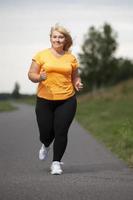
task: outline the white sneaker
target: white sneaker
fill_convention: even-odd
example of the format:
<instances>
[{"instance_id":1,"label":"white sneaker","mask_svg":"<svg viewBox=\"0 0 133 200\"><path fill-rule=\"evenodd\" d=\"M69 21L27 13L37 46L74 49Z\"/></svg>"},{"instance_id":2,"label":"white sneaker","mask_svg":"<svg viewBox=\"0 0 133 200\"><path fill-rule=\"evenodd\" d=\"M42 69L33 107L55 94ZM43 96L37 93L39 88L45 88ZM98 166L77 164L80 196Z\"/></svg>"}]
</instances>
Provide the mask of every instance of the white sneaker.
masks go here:
<instances>
[{"instance_id":1,"label":"white sneaker","mask_svg":"<svg viewBox=\"0 0 133 200\"><path fill-rule=\"evenodd\" d=\"M41 149L39 151L39 159L42 160L46 160L48 156L48 153L50 149L48 146L47 148L43 145L45 144L42 144Z\"/></svg>"},{"instance_id":2,"label":"white sneaker","mask_svg":"<svg viewBox=\"0 0 133 200\"><path fill-rule=\"evenodd\" d=\"M54 175L58 175L62 174L63 170L61 169L61 165L64 163L57 161L53 161L51 167L51 174Z\"/></svg>"}]
</instances>

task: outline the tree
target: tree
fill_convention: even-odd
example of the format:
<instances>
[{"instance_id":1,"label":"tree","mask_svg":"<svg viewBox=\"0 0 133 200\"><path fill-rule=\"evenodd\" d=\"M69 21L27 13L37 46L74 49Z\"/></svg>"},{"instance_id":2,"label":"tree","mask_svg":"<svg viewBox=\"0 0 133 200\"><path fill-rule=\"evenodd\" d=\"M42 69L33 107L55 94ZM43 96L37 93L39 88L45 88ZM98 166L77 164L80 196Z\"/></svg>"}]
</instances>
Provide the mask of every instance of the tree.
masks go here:
<instances>
[{"instance_id":1,"label":"tree","mask_svg":"<svg viewBox=\"0 0 133 200\"><path fill-rule=\"evenodd\" d=\"M113 81L113 76L117 70L117 61L114 57L114 54L117 47L116 36L117 36L109 24L105 23L101 29L99 30L92 26L90 28L85 36L84 41L82 47L82 53L79 53L79 57L81 66L81 76L85 85L91 89L97 88L100 87L111 84Z\"/></svg>"},{"instance_id":2,"label":"tree","mask_svg":"<svg viewBox=\"0 0 133 200\"><path fill-rule=\"evenodd\" d=\"M119 58L118 61L118 69L119 69L117 74L116 77L116 82L121 82L119 81L127 80L131 78L133 78L133 61L132 61L128 59Z\"/></svg>"},{"instance_id":3,"label":"tree","mask_svg":"<svg viewBox=\"0 0 133 200\"><path fill-rule=\"evenodd\" d=\"M20 86L18 82L16 82L14 86L13 92L12 93L12 97L15 98L19 98L20 96L19 89L20 91Z\"/></svg>"}]
</instances>

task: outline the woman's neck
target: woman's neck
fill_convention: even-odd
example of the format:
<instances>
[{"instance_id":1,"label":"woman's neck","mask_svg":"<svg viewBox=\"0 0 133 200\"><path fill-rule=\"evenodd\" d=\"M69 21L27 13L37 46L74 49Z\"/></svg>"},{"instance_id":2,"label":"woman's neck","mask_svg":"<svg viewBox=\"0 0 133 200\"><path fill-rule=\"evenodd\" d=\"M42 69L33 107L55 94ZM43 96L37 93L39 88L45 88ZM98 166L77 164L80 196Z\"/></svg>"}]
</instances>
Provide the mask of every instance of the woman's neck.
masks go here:
<instances>
[{"instance_id":1,"label":"woman's neck","mask_svg":"<svg viewBox=\"0 0 133 200\"><path fill-rule=\"evenodd\" d=\"M62 55L66 52L61 48L55 48L51 47L51 50L55 53Z\"/></svg>"}]
</instances>

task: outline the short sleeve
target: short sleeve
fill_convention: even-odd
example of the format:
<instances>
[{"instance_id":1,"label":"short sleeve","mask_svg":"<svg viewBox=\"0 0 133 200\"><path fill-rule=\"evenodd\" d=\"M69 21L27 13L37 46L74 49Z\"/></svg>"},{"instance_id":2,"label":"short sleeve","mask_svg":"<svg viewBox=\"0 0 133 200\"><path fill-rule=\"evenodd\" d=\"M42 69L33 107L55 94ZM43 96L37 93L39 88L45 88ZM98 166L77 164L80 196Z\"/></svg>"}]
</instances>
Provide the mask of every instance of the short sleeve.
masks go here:
<instances>
[{"instance_id":1,"label":"short sleeve","mask_svg":"<svg viewBox=\"0 0 133 200\"><path fill-rule=\"evenodd\" d=\"M74 55L73 57L71 65L72 63L72 69L75 70L76 70L77 67L78 69L78 65L79 65L77 60Z\"/></svg>"},{"instance_id":2,"label":"short sleeve","mask_svg":"<svg viewBox=\"0 0 133 200\"><path fill-rule=\"evenodd\" d=\"M32 61L34 61L41 66L43 63L42 57L40 52L36 54L32 59Z\"/></svg>"}]
</instances>

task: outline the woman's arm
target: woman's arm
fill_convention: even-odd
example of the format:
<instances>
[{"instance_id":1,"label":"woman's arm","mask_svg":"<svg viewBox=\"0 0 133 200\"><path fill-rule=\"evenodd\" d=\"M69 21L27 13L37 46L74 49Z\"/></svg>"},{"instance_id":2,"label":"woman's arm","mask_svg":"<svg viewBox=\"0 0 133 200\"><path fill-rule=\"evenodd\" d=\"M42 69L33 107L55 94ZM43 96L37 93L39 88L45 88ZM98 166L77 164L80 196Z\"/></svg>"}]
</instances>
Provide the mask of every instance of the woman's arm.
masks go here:
<instances>
[{"instance_id":1,"label":"woman's arm","mask_svg":"<svg viewBox=\"0 0 133 200\"><path fill-rule=\"evenodd\" d=\"M77 69L73 71L72 76L72 81L75 89L78 91L83 88L83 84L82 84L80 76L78 72L78 67Z\"/></svg>"},{"instance_id":2,"label":"woman's arm","mask_svg":"<svg viewBox=\"0 0 133 200\"><path fill-rule=\"evenodd\" d=\"M32 61L28 74L28 77L32 82L37 83L45 80L46 78L46 72L45 71L41 71L40 73L40 66L34 61Z\"/></svg>"}]
</instances>

